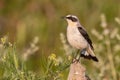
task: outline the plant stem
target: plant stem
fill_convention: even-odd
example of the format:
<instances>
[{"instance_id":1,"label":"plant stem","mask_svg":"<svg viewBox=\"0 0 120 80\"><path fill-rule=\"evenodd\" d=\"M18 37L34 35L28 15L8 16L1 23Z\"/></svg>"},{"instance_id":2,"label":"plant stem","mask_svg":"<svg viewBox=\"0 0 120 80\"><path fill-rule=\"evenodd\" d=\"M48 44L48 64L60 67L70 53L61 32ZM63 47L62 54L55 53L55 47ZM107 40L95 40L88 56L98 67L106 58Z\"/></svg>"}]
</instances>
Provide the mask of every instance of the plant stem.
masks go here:
<instances>
[{"instance_id":1,"label":"plant stem","mask_svg":"<svg viewBox=\"0 0 120 80\"><path fill-rule=\"evenodd\" d=\"M111 46L110 39L106 40L108 41L108 44L106 44L107 48L108 56L108 60L109 60L112 73L113 80L117 80L117 77L115 67L113 60L113 54L112 56Z\"/></svg>"}]
</instances>

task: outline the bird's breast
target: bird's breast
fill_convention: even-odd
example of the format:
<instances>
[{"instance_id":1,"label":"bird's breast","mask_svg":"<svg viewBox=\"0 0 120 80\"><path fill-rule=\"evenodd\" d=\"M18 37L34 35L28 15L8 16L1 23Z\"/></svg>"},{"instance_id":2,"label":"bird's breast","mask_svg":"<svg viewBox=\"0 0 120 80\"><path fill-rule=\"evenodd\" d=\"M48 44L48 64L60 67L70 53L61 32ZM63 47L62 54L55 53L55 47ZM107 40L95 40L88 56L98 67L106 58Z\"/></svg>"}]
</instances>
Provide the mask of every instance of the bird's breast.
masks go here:
<instances>
[{"instance_id":1,"label":"bird's breast","mask_svg":"<svg viewBox=\"0 0 120 80\"><path fill-rule=\"evenodd\" d=\"M72 27L68 26L67 29L67 39L70 45L75 48L80 49L87 48L88 44L86 40L84 38L79 31L77 27Z\"/></svg>"}]
</instances>

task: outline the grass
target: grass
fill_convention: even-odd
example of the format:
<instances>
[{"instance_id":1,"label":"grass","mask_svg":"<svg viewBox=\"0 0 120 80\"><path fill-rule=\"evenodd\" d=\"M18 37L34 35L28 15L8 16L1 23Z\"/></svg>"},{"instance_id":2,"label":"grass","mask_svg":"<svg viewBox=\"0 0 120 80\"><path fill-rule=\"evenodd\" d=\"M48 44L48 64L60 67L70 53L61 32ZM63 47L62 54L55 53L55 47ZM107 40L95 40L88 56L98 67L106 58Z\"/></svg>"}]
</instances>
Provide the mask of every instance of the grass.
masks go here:
<instances>
[{"instance_id":1,"label":"grass","mask_svg":"<svg viewBox=\"0 0 120 80\"><path fill-rule=\"evenodd\" d=\"M44 57L41 60L44 62L42 63L41 61L40 65L41 63L41 68L39 73L36 73L27 69L26 65L25 61L26 63L26 57L23 57L23 59L19 59L22 57L19 57L15 44L10 44L12 43L8 42L8 38L6 36L2 38L1 39L1 43L0 47L1 51L0 64L1 71L0 80L49 80L47 79L52 80L61 80L61 79L63 80L63 76L62 72L64 71L65 72L64 70L69 67L71 61L67 61L69 60L65 58L63 63L62 59L60 57L58 58L53 52L48 58ZM32 52L33 50L34 52L33 48L30 48ZM30 55L30 53L26 53L24 54Z\"/></svg>"},{"instance_id":2,"label":"grass","mask_svg":"<svg viewBox=\"0 0 120 80\"><path fill-rule=\"evenodd\" d=\"M25 62L22 62L19 58L17 53L16 46L11 44L12 43L8 42L7 42L6 38L7 40L6 35L5 37L1 39L1 43L2 41L1 46L1 50L2 50L1 54L0 63L1 68L2 72L1 70L0 80L27 80L25 79L30 80L36 80L37 78L35 74L36 73L33 73L29 71L27 71L26 67L24 63Z\"/></svg>"}]
</instances>

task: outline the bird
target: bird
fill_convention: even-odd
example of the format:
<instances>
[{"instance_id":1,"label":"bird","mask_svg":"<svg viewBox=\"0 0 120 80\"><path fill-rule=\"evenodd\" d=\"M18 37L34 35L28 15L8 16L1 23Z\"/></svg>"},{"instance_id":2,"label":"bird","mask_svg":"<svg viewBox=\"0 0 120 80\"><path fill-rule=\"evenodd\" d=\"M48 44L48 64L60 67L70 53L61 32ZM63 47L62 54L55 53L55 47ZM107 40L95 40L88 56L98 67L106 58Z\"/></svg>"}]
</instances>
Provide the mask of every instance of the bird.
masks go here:
<instances>
[{"instance_id":1,"label":"bird","mask_svg":"<svg viewBox=\"0 0 120 80\"><path fill-rule=\"evenodd\" d=\"M78 53L80 49L80 57L84 57L86 59L92 60L98 62L98 59L94 53L94 48L92 44L92 42L86 30L81 24L77 16L73 15L68 15L63 18L67 21L68 24L67 27L67 33L66 31L67 35L67 39L69 44L74 48L78 50Z\"/></svg>"}]
</instances>

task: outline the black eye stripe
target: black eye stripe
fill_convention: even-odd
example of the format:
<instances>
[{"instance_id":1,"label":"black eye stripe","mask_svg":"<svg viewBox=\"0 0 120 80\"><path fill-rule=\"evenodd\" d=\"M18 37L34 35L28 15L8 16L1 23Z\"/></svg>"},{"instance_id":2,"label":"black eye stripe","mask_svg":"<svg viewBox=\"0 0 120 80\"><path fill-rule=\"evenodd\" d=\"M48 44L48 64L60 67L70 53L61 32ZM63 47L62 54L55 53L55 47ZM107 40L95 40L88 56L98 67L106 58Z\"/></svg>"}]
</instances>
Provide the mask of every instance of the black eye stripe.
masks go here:
<instances>
[{"instance_id":1,"label":"black eye stripe","mask_svg":"<svg viewBox=\"0 0 120 80\"><path fill-rule=\"evenodd\" d=\"M77 20L76 18L69 16L71 17L67 17L67 19L69 19L73 21L74 22L78 21Z\"/></svg>"}]
</instances>

